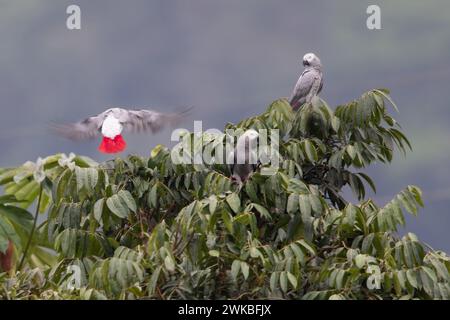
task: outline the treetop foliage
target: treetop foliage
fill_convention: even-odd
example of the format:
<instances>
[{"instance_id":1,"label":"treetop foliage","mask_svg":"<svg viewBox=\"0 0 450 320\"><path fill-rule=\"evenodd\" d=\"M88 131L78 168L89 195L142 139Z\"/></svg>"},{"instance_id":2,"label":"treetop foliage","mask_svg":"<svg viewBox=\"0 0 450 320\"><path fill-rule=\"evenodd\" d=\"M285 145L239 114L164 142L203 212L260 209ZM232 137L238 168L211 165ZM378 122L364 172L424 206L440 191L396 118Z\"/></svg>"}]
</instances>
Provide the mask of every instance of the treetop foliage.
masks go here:
<instances>
[{"instance_id":1,"label":"treetop foliage","mask_svg":"<svg viewBox=\"0 0 450 320\"><path fill-rule=\"evenodd\" d=\"M4 195L0 196L0 252L5 253L11 241L15 249L15 268L0 275L0 297L18 299L266 299L450 299L450 259L445 253L428 248L411 232L400 238L396 233L405 223L405 212L416 215L423 202L420 188L409 185L385 205L366 198L366 187L376 190L375 182L362 170L375 161L390 163L396 150L405 153L412 147L395 119L388 113L388 106L397 109L385 88L365 92L360 98L332 109L318 97L295 113L285 99L276 100L261 114L244 120L236 125L228 124L225 129L279 129L281 140L279 144L280 168L271 175L260 174L264 166L257 169L244 184L233 183L229 166L225 164L173 164L170 150L160 145L153 149L149 157L132 155L99 164L85 157L57 154L16 168L0 169L0 185L4 185ZM202 148L222 146L228 137L226 132L216 135L204 134ZM360 203L353 204L344 198L342 189L349 186ZM28 210L34 206L45 219L37 226L34 217Z\"/></svg>"}]
</instances>

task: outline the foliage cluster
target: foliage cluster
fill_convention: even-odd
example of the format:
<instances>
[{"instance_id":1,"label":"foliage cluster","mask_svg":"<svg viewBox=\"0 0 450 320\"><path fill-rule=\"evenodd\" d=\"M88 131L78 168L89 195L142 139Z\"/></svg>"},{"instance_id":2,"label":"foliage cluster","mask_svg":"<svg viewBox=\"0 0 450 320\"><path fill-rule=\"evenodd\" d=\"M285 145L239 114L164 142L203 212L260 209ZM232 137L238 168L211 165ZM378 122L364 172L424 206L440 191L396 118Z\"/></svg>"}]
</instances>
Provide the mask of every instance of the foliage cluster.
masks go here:
<instances>
[{"instance_id":1,"label":"foliage cluster","mask_svg":"<svg viewBox=\"0 0 450 320\"><path fill-rule=\"evenodd\" d=\"M429 248L410 233L398 238L396 231L405 223L404 212L416 215L419 207L423 206L421 191L416 186L408 186L385 205L378 205L366 197L366 187L376 188L374 182L361 170L376 161L387 163L391 161L396 149L405 153L410 145L394 118L387 111L388 101L395 108L386 89L377 89L363 94L360 98L331 110L323 99L316 98L295 114L285 99L276 100L260 115L244 120L236 125L228 124L227 128L279 129L281 138L279 147L280 169L271 175L262 175L259 168L244 184L232 183L230 168L224 164L181 165L173 163L170 150L161 146L154 148L149 157L130 156L98 164L87 157L56 155L15 168L0 169L0 185L4 185L4 195L0 196L0 252L6 253L10 242L14 247L14 268L0 275L0 297L6 299L259 299L450 299L450 259L445 253ZM225 133L220 135L203 134L203 148L221 146L228 137ZM358 205L347 202L342 191L347 185L359 200ZM44 221L38 225L29 208L35 208Z\"/></svg>"}]
</instances>

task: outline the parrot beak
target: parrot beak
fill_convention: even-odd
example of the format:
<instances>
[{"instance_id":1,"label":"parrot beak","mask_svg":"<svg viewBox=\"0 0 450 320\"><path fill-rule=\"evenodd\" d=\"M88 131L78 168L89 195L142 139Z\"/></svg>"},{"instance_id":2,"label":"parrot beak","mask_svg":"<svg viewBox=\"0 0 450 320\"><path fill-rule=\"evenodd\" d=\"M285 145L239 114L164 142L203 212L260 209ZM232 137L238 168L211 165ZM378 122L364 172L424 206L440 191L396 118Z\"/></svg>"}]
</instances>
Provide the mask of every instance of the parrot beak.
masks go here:
<instances>
[{"instance_id":1,"label":"parrot beak","mask_svg":"<svg viewBox=\"0 0 450 320\"><path fill-rule=\"evenodd\" d=\"M305 66L305 67L310 65L308 61L307 60L303 60L303 66Z\"/></svg>"}]
</instances>

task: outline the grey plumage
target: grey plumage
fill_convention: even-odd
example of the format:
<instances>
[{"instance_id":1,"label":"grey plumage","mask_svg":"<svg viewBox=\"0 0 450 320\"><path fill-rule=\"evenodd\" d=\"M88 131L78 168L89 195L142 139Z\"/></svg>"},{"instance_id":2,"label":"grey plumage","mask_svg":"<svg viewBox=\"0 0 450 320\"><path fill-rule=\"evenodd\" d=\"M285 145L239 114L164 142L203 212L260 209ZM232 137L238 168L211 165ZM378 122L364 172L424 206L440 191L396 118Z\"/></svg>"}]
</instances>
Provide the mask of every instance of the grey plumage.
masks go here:
<instances>
[{"instance_id":1,"label":"grey plumage","mask_svg":"<svg viewBox=\"0 0 450 320\"><path fill-rule=\"evenodd\" d=\"M322 90L323 84L323 78L322 65L320 59L313 53L307 53L303 58L303 64L305 68L298 80L293 91L289 100L291 105L294 110L298 110L303 104L311 102L311 99L318 94Z\"/></svg>"},{"instance_id":2,"label":"grey plumage","mask_svg":"<svg viewBox=\"0 0 450 320\"><path fill-rule=\"evenodd\" d=\"M121 108L111 108L98 115L90 117L80 122L69 124L55 124L51 127L57 132L66 138L73 140L79 140L92 139L100 134L103 123L107 117L111 115L119 120L125 130L133 133L146 132L156 133L167 126L175 126L190 110L190 108L180 113L162 113L151 110L129 110Z\"/></svg>"},{"instance_id":3,"label":"grey plumage","mask_svg":"<svg viewBox=\"0 0 450 320\"><path fill-rule=\"evenodd\" d=\"M232 155L231 163L232 163L231 167L232 175L231 179L239 184L244 183L249 177L258 167L257 158L257 148L258 150L257 141L259 133L252 129L247 131L239 138L235 149Z\"/></svg>"}]
</instances>

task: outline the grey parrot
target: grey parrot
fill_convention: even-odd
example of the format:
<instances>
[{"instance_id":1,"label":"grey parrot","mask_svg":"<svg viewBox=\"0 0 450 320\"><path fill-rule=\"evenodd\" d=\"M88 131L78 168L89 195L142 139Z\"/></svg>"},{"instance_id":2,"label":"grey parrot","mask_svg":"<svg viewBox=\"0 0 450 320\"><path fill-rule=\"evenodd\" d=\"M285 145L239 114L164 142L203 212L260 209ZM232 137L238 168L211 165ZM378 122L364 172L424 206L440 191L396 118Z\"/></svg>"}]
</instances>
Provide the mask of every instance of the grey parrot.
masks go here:
<instances>
[{"instance_id":1,"label":"grey parrot","mask_svg":"<svg viewBox=\"0 0 450 320\"><path fill-rule=\"evenodd\" d=\"M126 144L121 135L123 129L132 132L148 132L155 133L165 128L163 127L176 125L188 112L191 108L179 113L162 113L150 110L129 110L121 108L111 108L96 116L93 116L79 122L71 124L54 124L53 129L63 137L73 140L79 140L92 139L99 135L103 135L103 139L99 149L102 153L117 153L125 150Z\"/></svg>"},{"instance_id":2,"label":"grey parrot","mask_svg":"<svg viewBox=\"0 0 450 320\"><path fill-rule=\"evenodd\" d=\"M323 84L323 78L322 65L320 59L313 53L307 53L303 58L303 64L305 67L296 84L292 94L290 98L289 97L289 102L295 111L299 109L303 104L311 102L311 99L318 94L322 90Z\"/></svg>"},{"instance_id":3,"label":"grey parrot","mask_svg":"<svg viewBox=\"0 0 450 320\"><path fill-rule=\"evenodd\" d=\"M229 162L227 162L231 164L232 178L233 182L240 184L244 183L249 177L251 173L255 171L258 165L257 150L258 147L257 140L259 136L258 131L251 129L246 131L243 135L239 137L235 148L232 154L230 154Z\"/></svg>"}]
</instances>

